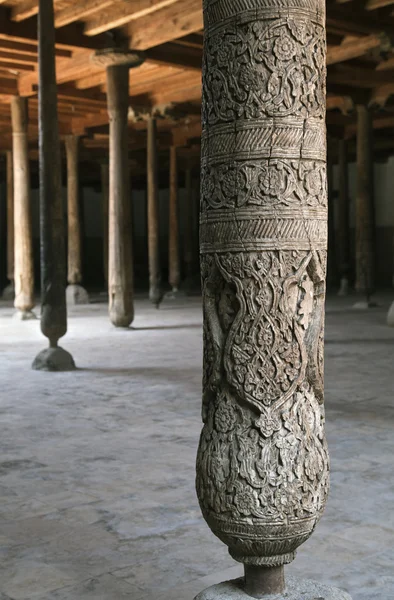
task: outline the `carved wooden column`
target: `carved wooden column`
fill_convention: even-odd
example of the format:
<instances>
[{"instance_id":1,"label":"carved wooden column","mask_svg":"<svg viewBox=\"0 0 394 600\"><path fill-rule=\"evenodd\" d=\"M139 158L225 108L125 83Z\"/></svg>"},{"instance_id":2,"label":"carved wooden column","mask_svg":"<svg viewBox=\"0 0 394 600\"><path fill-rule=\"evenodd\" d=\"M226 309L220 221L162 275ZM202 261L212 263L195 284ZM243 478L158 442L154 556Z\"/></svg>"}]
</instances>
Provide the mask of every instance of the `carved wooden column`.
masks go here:
<instances>
[{"instance_id":1,"label":"carved wooden column","mask_svg":"<svg viewBox=\"0 0 394 600\"><path fill-rule=\"evenodd\" d=\"M142 64L142 58L139 53L113 49L96 52L93 61L106 67L107 81L107 97L110 131L109 188L109 231L108 276L109 314L112 324L117 327L129 327L134 317L133 288L132 240L128 148L129 73L129 68Z\"/></svg>"},{"instance_id":2,"label":"carved wooden column","mask_svg":"<svg viewBox=\"0 0 394 600\"><path fill-rule=\"evenodd\" d=\"M151 302L158 308L163 298L163 293L161 283L160 252L159 245L159 204L158 189L157 156L157 133L156 118L149 117L147 127L147 212L148 234L148 251L149 273L149 297Z\"/></svg>"},{"instance_id":3,"label":"carved wooden column","mask_svg":"<svg viewBox=\"0 0 394 600\"><path fill-rule=\"evenodd\" d=\"M30 195L30 174L28 150L28 103L27 99L15 95L11 101L13 153L14 203L14 262L15 296L14 306L19 310L15 315L24 320L37 318L32 311L35 304L34 299L34 273L31 206Z\"/></svg>"},{"instance_id":4,"label":"carved wooden column","mask_svg":"<svg viewBox=\"0 0 394 600\"><path fill-rule=\"evenodd\" d=\"M193 234L194 236L193 227L193 201L192 178L192 172L190 166L185 172L186 203L184 212L185 216L184 248L185 276L185 280L184 285L186 290L190 291L193 286L194 269Z\"/></svg>"},{"instance_id":5,"label":"carved wooden column","mask_svg":"<svg viewBox=\"0 0 394 600\"><path fill-rule=\"evenodd\" d=\"M109 166L107 162L103 162L101 165L101 177L102 199L103 232L103 264L104 280L108 288L108 239L109 217Z\"/></svg>"},{"instance_id":6,"label":"carved wooden column","mask_svg":"<svg viewBox=\"0 0 394 600\"><path fill-rule=\"evenodd\" d=\"M170 146L170 170L169 193L169 283L172 289L170 294L173 298L177 295L180 282L179 238L178 205L178 182L177 159L177 148L174 146Z\"/></svg>"},{"instance_id":7,"label":"carved wooden column","mask_svg":"<svg viewBox=\"0 0 394 600\"><path fill-rule=\"evenodd\" d=\"M375 230L373 172L373 148L371 114L368 108L364 105L357 105L358 122L357 139L357 180L356 203L356 291L365 295L367 304L370 305L370 299L375 287L374 277L375 263Z\"/></svg>"},{"instance_id":8,"label":"carved wooden column","mask_svg":"<svg viewBox=\"0 0 394 600\"><path fill-rule=\"evenodd\" d=\"M7 196L7 277L10 283L3 289L3 299L8 300L14 300L15 295L14 274L14 197L13 174L13 160L12 151L7 151L6 156L6 174Z\"/></svg>"},{"instance_id":9,"label":"carved wooden column","mask_svg":"<svg viewBox=\"0 0 394 600\"><path fill-rule=\"evenodd\" d=\"M67 316L65 287L66 281L65 232L61 186L61 160L57 108L57 94L55 64L55 38L53 0L39 0L38 29L39 108L39 163L40 185L40 223L41 245L41 292L42 296L41 313L41 331L49 339L49 347L38 354L33 363L33 368L37 370L54 371L63 371L75 369L74 361L70 353L58 346L58 340L67 333Z\"/></svg>"},{"instance_id":10,"label":"carved wooden column","mask_svg":"<svg viewBox=\"0 0 394 600\"><path fill-rule=\"evenodd\" d=\"M82 278L82 264L81 231L79 197L78 157L79 143L79 137L75 135L67 135L65 139L65 143L67 162L67 203L68 225L68 286L66 290L66 296L67 304L73 305L89 303L89 297L87 291L81 286Z\"/></svg>"},{"instance_id":11,"label":"carved wooden column","mask_svg":"<svg viewBox=\"0 0 394 600\"><path fill-rule=\"evenodd\" d=\"M284 565L294 560L296 549L310 537L323 512L328 492L329 467L324 428L323 345L327 226L326 142L325 121L325 0L283 0L279 2L224 0L204 0L203 114L200 243L204 316L203 426L197 460L197 491L202 512L213 533L228 545L231 556L245 565L245 579L216 586L198 595L199 600L256 598L283 593L286 585L288 600L349 599L348 595L315 583L284 577Z\"/></svg>"},{"instance_id":12,"label":"carved wooden column","mask_svg":"<svg viewBox=\"0 0 394 600\"><path fill-rule=\"evenodd\" d=\"M347 148L347 143L345 139L340 139L338 143L339 183L338 216L337 242L338 254L338 261L341 280L338 295L343 296L348 295L349 291L350 252L350 244L349 238L350 234L349 219L349 196L348 173Z\"/></svg>"}]
</instances>

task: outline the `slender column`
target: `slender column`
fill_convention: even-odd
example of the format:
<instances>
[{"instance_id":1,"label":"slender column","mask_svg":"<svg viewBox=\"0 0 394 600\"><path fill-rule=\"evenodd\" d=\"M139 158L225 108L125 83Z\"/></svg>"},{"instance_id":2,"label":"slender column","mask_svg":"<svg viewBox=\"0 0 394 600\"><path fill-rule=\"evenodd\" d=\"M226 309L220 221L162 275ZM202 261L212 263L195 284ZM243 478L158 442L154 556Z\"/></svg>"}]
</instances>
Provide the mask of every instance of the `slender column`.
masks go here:
<instances>
[{"instance_id":1,"label":"slender column","mask_svg":"<svg viewBox=\"0 0 394 600\"><path fill-rule=\"evenodd\" d=\"M373 186L373 173L372 134L371 113L365 105L357 105L358 122L357 141L357 178L356 211L356 291L365 295L367 304L371 305L370 298L374 291L374 270L375 264L374 233L374 209Z\"/></svg>"},{"instance_id":2,"label":"slender column","mask_svg":"<svg viewBox=\"0 0 394 600\"><path fill-rule=\"evenodd\" d=\"M178 186L177 163L177 148L174 146L170 146L170 171L169 194L169 282L172 289L170 293L173 297L177 294L180 282L179 238L178 205Z\"/></svg>"},{"instance_id":3,"label":"slender column","mask_svg":"<svg viewBox=\"0 0 394 600\"><path fill-rule=\"evenodd\" d=\"M204 320L203 428L197 458L197 491L202 512L213 533L228 545L231 556L245 565L245 581L228 582L200 593L199 600L281 597L286 584L288 600L349 599L348 595L315 583L283 578L284 565L294 560L296 549L310 537L324 510L328 491L328 453L324 430L323 336L327 234L326 135L325 119L325 0L300 1L282 0L273 12L271 4L253 0L244 3L231 0L204 0L204 31L200 243Z\"/></svg>"},{"instance_id":4,"label":"slender column","mask_svg":"<svg viewBox=\"0 0 394 600\"><path fill-rule=\"evenodd\" d=\"M133 295L133 278L131 232L131 214L129 184L128 147L128 131L127 122L129 94L129 70L126 65L107 67L107 93L110 128L110 149L109 232L109 269L108 273L109 297L109 313L111 322L117 327L129 327L134 318Z\"/></svg>"},{"instance_id":5,"label":"slender column","mask_svg":"<svg viewBox=\"0 0 394 600\"><path fill-rule=\"evenodd\" d=\"M194 265L193 238L194 233L193 230L193 206L192 173L191 168L187 168L185 174L186 201L185 208L185 221L184 244L185 279L184 286L189 291L193 288Z\"/></svg>"},{"instance_id":6,"label":"slender column","mask_svg":"<svg viewBox=\"0 0 394 600\"><path fill-rule=\"evenodd\" d=\"M73 305L89 303L89 297L87 291L81 286L82 275L81 225L80 220L78 163L79 137L75 135L68 135L65 139L66 154L67 160L67 203L68 225L68 285L66 293L67 304Z\"/></svg>"},{"instance_id":7,"label":"slender column","mask_svg":"<svg viewBox=\"0 0 394 600\"><path fill-rule=\"evenodd\" d=\"M349 196L348 173L347 150L347 143L345 139L340 139L338 143L339 183L338 220L337 236L338 260L340 275L340 288L337 295L346 296L349 292L350 251L349 237L350 233L349 222Z\"/></svg>"},{"instance_id":8,"label":"slender column","mask_svg":"<svg viewBox=\"0 0 394 600\"><path fill-rule=\"evenodd\" d=\"M157 144L156 146L157 132L156 119L152 117L148 118L147 135L147 210L148 232L148 250L149 272L149 297L152 303L158 308L163 298L163 293L161 283L160 252L159 247L159 206L157 172Z\"/></svg>"},{"instance_id":9,"label":"slender column","mask_svg":"<svg viewBox=\"0 0 394 600\"><path fill-rule=\"evenodd\" d=\"M41 291L42 295L41 316L41 331L49 339L49 347L39 354L33 363L33 369L49 371L63 371L75 369L73 357L65 350L58 346L58 340L67 333L67 316L65 287L66 281L65 230L61 189L61 160L58 127L56 75L55 70L55 38L53 0L39 0L38 28L39 78L39 161L40 183L40 223L41 245Z\"/></svg>"},{"instance_id":10,"label":"slender column","mask_svg":"<svg viewBox=\"0 0 394 600\"><path fill-rule=\"evenodd\" d=\"M101 164L101 176L102 198L103 231L103 266L104 278L107 288L108 286L108 239L109 217L109 167L107 162Z\"/></svg>"},{"instance_id":11,"label":"slender column","mask_svg":"<svg viewBox=\"0 0 394 600\"><path fill-rule=\"evenodd\" d=\"M7 276L9 283L3 291L3 299L8 300L14 300L15 295L14 274L14 197L13 174L13 160L12 151L7 151L6 156L6 174L7 196Z\"/></svg>"},{"instance_id":12,"label":"slender column","mask_svg":"<svg viewBox=\"0 0 394 600\"><path fill-rule=\"evenodd\" d=\"M14 261L15 295L14 305L18 309L17 316L23 320L36 318L32 310L35 304L34 299L34 273L31 206L30 197L30 175L28 149L28 136L27 132L28 122L28 99L14 95L11 102L13 149L14 199Z\"/></svg>"}]
</instances>

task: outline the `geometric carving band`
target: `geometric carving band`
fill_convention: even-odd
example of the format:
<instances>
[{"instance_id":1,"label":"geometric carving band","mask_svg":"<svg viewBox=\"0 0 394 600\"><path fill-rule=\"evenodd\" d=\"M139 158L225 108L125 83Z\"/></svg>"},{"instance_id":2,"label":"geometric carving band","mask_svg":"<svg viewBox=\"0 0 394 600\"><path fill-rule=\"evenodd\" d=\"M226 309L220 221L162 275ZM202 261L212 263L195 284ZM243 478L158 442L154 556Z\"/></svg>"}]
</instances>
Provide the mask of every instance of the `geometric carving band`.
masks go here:
<instances>
[{"instance_id":1,"label":"geometric carving band","mask_svg":"<svg viewBox=\"0 0 394 600\"><path fill-rule=\"evenodd\" d=\"M212 218L202 217L200 224L200 249L202 254L216 252L237 252L259 250L309 250L313 248L317 250L324 250L327 245L327 222L324 216L319 220L296 219L292 217L287 219L279 217L267 218L259 218L256 214L253 218L249 213L244 218L238 214L236 223L229 215L226 219L216 214Z\"/></svg>"}]
</instances>

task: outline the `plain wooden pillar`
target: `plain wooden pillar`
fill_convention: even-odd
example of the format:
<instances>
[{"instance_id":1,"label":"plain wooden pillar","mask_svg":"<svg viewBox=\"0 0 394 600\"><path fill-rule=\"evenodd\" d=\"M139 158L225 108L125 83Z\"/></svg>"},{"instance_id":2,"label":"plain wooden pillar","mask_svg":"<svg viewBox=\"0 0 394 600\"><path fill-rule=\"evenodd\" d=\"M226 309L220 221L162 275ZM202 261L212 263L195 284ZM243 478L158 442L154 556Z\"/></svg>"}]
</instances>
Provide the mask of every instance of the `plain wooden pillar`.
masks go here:
<instances>
[{"instance_id":1,"label":"plain wooden pillar","mask_svg":"<svg viewBox=\"0 0 394 600\"><path fill-rule=\"evenodd\" d=\"M173 293L177 293L180 282L180 270L179 247L179 232L178 209L178 181L177 158L177 148L174 146L170 146L170 166L169 199L169 282Z\"/></svg>"},{"instance_id":2,"label":"plain wooden pillar","mask_svg":"<svg viewBox=\"0 0 394 600\"><path fill-rule=\"evenodd\" d=\"M6 174L7 196L7 276L9 283L3 291L3 298L6 300L14 300L15 295L14 274L14 196L13 173L13 158L12 151L6 151Z\"/></svg>"},{"instance_id":3,"label":"plain wooden pillar","mask_svg":"<svg viewBox=\"0 0 394 600\"><path fill-rule=\"evenodd\" d=\"M109 166L107 162L103 162L101 165L101 177L102 199L103 239L103 264L104 280L107 287L108 287L108 239L109 217Z\"/></svg>"},{"instance_id":4,"label":"plain wooden pillar","mask_svg":"<svg viewBox=\"0 0 394 600\"><path fill-rule=\"evenodd\" d=\"M30 191L30 175L28 149L28 103L27 99L19 96L14 96L11 101L13 149L14 211L14 252L15 306L18 310L18 315L23 319L36 318L32 310L34 306L34 273L31 206Z\"/></svg>"},{"instance_id":5,"label":"plain wooden pillar","mask_svg":"<svg viewBox=\"0 0 394 600\"><path fill-rule=\"evenodd\" d=\"M128 126L129 74L129 67L122 65L107 67L107 95L110 126L109 208L109 267L108 271L109 299L109 313L111 321L115 327L129 327L134 318L133 297L132 233L131 228L130 186L128 160Z\"/></svg>"},{"instance_id":6,"label":"plain wooden pillar","mask_svg":"<svg viewBox=\"0 0 394 600\"><path fill-rule=\"evenodd\" d=\"M356 291L365 295L368 302L374 291L375 279L375 232L373 171L373 147L371 114L367 106L358 104L357 109L358 127L357 132L357 182L356 207Z\"/></svg>"},{"instance_id":7,"label":"plain wooden pillar","mask_svg":"<svg viewBox=\"0 0 394 600\"><path fill-rule=\"evenodd\" d=\"M159 242L159 202L157 172L157 126L155 118L151 117L148 119L147 132L147 215L148 237L149 288L149 298L154 305L158 308L163 297L163 293L161 285L161 272Z\"/></svg>"},{"instance_id":8,"label":"plain wooden pillar","mask_svg":"<svg viewBox=\"0 0 394 600\"><path fill-rule=\"evenodd\" d=\"M337 294L342 296L347 295L349 290L350 254L350 247L349 238L350 234L349 219L349 194L348 171L347 148L347 143L345 139L340 139L338 143L339 186L338 209L337 213L338 215L337 241L338 255L338 261L340 276L340 288Z\"/></svg>"}]
</instances>

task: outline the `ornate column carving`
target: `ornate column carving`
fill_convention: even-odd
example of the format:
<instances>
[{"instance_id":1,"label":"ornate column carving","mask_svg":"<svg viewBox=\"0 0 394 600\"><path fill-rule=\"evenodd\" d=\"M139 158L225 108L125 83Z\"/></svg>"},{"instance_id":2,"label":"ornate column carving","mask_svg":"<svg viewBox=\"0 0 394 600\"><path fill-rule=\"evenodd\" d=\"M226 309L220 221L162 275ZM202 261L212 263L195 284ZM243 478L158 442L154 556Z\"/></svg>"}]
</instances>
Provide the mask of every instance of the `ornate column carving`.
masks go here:
<instances>
[{"instance_id":1,"label":"ornate column carving","mask_svg":"<svg viewBox=\"0 0 394 600\"><path fill-rule=\"evenodd\" d=\"M345 139L338 140L339 186L338 223L337 238L338 242L339 266L341 280L338 295L345 296L349 294L350 251L350 247L349 238L350 234L349 219L349 196L348 173L347 148L347 143Z\"/></svg>"},{"instance_id":2,"label":"ornate column carving","mask_svg":"<svg viewBox=\"0 0 394 600\"><path fill-rule=\"evenodd\" d=\"M49 371L63 371L75 369L74 361L70 353L58 346L58 340L67 333L67 316L65 287L66 279L65 230L63 211L63 201L61 191L61 160L58 127L56 74L55 69L55 36L53 0L39 0L38 27L39 108L39 160L40 182L40 223L41 245L41 331L49 339L49 347L38 354L33 363L33 369Z\"/></svg>"},{"instance_id":3,"label":"ornate column carving","mask_svg":"<svg viewBox=\"0 0 394 600\"><path fill-rule=\"evenodd\" d=\"M177 157L177 150L176 146L170 146L170 170L169 193L169 283L172 289L170 294L173 298L177 295L180 282L179 238L178 207L178 180Z\"/></svg>"},{"instance_id":4,"label":"ornate column carving","mask_svg":"<svg viewBox=\"0 0 394 600\"><path fill-rule=\"evenodd\" d=\"M323 512L329 488L329 461L324 429L323 344L327 229L326 136L325 125L325 0L204 0L203 112L200 241L204 318L203 428L197 457L197 492L202 512L213 533L226 544L232 557L245 565L245 579L212 587L198 596L199 600L258 597L284 592L283 566L293 560L297 548L310 537ZM296 600L350 598L341 592L308 581L300 585L290 576L287 580L287 599Z\"/></svg>"},{"instance_id":5,"label":"ornate column carving","mask_svg":"<svg viewBox=\"0 0 394 600\"><path fill-rule=\"evenodd\" d=\"M35 304L34 299L34 273L31 206L30 197L30 174L28 150L28 99L18 96L14 96L11 101L12 132L13 146L14 210L14 267L15 297L14 304L18 311L15 315L24 320L37 318L32 311Z\"/></svg>"},{"instance_id":6,"label":"ornate column carving","mask_svg":"<svg viewBox=\"0 0 394 600\"><path fill-rule=\"evenodd\" d=\"M65 138L65 143L67 162L67 202L68 224L68 286L66 290L66 294L67 304L73 305L80 304L89 304L89 297L87 291L81 286L82 278L82 262L81 231L79 197L78 155L79 145L79 137L75 135L67 135Z\"/></svg>"},{"instance_id":7,"label":"ornate column carving","mask_svg":"<svg viewBox=\"0 0 394 600\"><path fill-rule=\"evenodd\" d=\"M10 283L3 289L3 299L8 300L14 300L15 295L14 274L14 197L13 174L13 160L12 151L6 151L6 174L7 196L7 277Z\"/></svg>"},{"instance_id":8,"label":"ornate column carving","mask_svg":"<svg viewBox=\"0 0 394 600\"><path fill-rule=\"evenodd\" d=\"M371 114L367 106L358 104L357 109L358 126L357 135L357 181L356 204L356 291L366 296L367 305L371 305L370 299L374 291L375 284L374 280L375 274L375 226L374 203L373 172L373 148Z\"/></svg>"},{"instance_id":9,"label":"ornate column carving","mask_svg":"<svg viewBox=\"0 0 394 600\"><path fill-rule=\"evenodd\" d=\"M128 121L129 99L129 68L141 65L143 61L141 53L120 49L108 49L96 53L92 58L96 64L100 64L106 67L107 80L107 99L110 133L109 190L109 231L108 276L109 314L112 324L117 327L129 327L134 318L132 244L129 168L128 159Z\"/></svg>"},{"instance_id":10,"label":"ornate column carving","mask_svg":"<svg viewBox=\"0 0 394 600\"><path fill-rule=\"evenodd\" d=\"M157 130L156 119L149 116L147 124L147 213L148 235L148 251L149 273L149 300L158 308L163 298L163 293L161 285L160 253L159 246L159 207L157 163Z\"/></svg>"}]
</instances>

